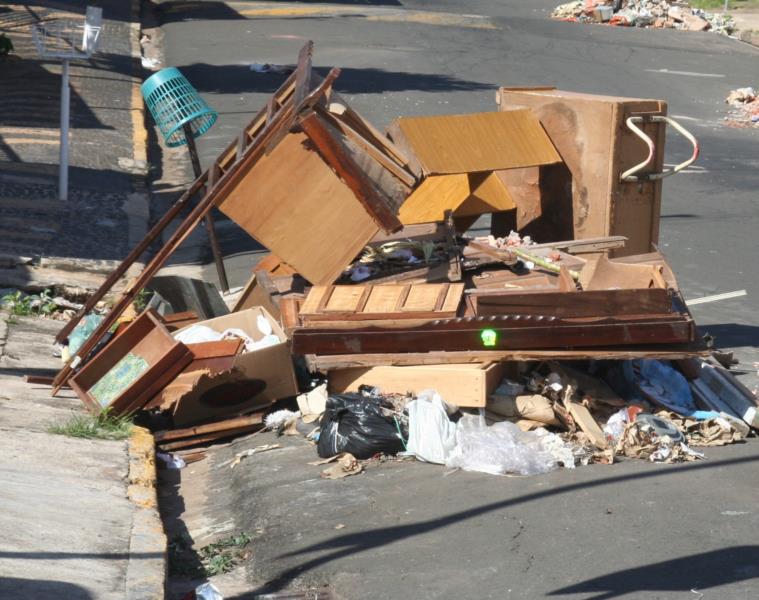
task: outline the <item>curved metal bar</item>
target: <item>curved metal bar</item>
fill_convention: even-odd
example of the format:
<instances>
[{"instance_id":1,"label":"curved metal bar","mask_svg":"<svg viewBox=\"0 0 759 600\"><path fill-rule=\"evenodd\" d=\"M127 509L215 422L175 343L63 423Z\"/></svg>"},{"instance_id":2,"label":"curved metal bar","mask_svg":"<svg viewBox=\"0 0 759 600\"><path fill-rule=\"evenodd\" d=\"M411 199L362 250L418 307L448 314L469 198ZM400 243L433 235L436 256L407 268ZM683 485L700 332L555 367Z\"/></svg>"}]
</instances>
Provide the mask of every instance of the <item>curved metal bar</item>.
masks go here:
<instances>
[{"instance_id":1,"label":"curved metal bar","mask_svg":"<svg viewBox=\"0 0 759 600\"><path fill-rule=\"evenodd\" d=\"M661 179L676 174L691 165L698 157L700 150L698 142L695 137L680 124L670 117L658 115L638 116L629 117L626 121L628 128L645 142L649 150L648 158L641 163L624 172L620 176L620 180L626 182L652 181ZM693 153L687 160L671 168L658 173L650 173L638 176L639 172L652 162L655 151L655 146L653 140L635 124L642 122L663 122L671 126L691 143L693 147Z\"/></svg>"}]
</instances>

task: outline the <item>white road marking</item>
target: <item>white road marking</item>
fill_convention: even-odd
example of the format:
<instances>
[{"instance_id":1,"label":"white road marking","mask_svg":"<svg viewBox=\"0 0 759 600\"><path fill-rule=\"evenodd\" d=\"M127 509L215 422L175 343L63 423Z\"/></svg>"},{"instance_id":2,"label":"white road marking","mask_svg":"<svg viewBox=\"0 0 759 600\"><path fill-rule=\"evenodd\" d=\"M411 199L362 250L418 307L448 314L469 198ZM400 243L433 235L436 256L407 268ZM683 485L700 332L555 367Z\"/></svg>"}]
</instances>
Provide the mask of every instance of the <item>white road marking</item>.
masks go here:
<instances>
[{"instance_id":1,"label":"white road marking","mask_svg":"<svg viewBox=\"0 0 759 600\"><path fill-rule=\"evenodd\" d=\"M746 296L747 292L745 289L736 291L719 294L692 299L686 301L686 306L691 306L699 304L708 303L734 298Z\"/></svg>"},{"instance_id":2,"label":"white road marking","mask_svg":"<svg viewBox=\"0 0 759 600\"><path fill-rule=\"evenodd\" d=\"M702 73L686 71L671 70L665 69L646 69L646 72L680 75L688 76L701 77L724 78L725 76L724 74Z\"/></svg>"}]
</instances>

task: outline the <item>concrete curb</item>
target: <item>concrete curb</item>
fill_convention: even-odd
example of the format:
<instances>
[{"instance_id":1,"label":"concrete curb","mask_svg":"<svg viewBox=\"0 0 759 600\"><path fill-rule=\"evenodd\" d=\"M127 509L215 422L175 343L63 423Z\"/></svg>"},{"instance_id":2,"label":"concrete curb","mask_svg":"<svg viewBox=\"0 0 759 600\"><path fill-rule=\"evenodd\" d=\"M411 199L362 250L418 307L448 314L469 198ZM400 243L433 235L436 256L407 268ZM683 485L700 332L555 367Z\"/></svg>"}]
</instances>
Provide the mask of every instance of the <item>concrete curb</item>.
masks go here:
<instances>
[{"instance_id":1,"label":"concrete curb","mask_svg":"<svg viewBox=\"0 0 759 600\"><path fill-rule=\"evenodd\" d=\"M129 443L129 470L127 495L135 506L129 549L129 557L126 574L125 599L130 600L163 600L165 593L167 558L167 540L158 509L156 482L155 450L154 439L149 431L141 427L134 427Z\"/></svg>"}]
</instances>

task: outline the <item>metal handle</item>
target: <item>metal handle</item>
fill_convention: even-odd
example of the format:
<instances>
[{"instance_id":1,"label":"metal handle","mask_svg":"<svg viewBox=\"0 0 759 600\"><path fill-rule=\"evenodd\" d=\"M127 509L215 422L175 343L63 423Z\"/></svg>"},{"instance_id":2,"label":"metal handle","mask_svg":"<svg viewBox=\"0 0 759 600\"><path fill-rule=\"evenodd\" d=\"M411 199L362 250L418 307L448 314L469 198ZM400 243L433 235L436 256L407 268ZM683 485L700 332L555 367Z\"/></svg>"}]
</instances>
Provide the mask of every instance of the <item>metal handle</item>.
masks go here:
<instances>
[{"instance_id":1,"label":"metal handle","mask_svg":"<svg viewBox=\"0 0 759 600\"><path fill-rule=\"evenodd\" d=\"M624 182L637 182L658 180L673 175L691 165L697 158L699 154L699 144L695 137L680 124L667 116L656 115L630 116L626 121L627 127L641 139L648 146L648 155L645 160L624 172L620 176L620 180ZM654 159L655 145L652 139L634 123L645 123L647 122L663 122L672 126L677 132L690 141L693 146L693 154L689 159L673 167L658 173L648 173L637 176L637 173L649 166Z\"/></svg>"}]
</instances>

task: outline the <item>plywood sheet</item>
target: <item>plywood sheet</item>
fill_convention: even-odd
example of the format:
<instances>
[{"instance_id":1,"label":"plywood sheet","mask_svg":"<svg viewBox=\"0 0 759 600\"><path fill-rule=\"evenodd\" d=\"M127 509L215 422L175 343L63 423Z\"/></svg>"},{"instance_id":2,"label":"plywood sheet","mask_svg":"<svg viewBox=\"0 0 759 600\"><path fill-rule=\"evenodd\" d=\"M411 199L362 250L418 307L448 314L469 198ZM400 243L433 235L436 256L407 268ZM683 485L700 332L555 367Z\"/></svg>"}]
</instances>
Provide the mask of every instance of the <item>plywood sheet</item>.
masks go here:
<instances>
[{"instance_id":1,"label":"plywood sheet","mask_svg":"<svg viewBox=\"0 0 759 600\"><path fill-rule=\"evenodd\" d=\"M560 162L561 158L534 114L529 109L504 113L493 112L453 115L398 118L390 129L392 136L403 138L403 145L410 149L427 174L448 174L478 172L542 165Z\"/></svg>"},{"instance_id":2,"label":"plywood sheet","mask_svg":"<svg viewBox=\"0 0 759 600\"><path fill-rule=\"evenodd\" d=\"M325 284L333 282L379 229L375 222L352 192L311 147L308 139L302 132L287 135L271 152L254 164L231 193L219 204L219 209L232 219L248 233L294 268L313 284Z\"/></svg>"}]
</instances>

